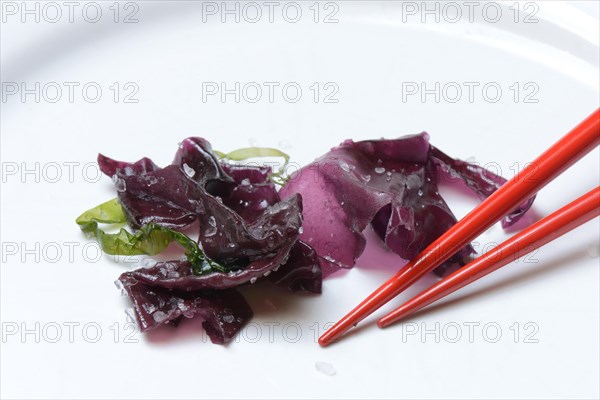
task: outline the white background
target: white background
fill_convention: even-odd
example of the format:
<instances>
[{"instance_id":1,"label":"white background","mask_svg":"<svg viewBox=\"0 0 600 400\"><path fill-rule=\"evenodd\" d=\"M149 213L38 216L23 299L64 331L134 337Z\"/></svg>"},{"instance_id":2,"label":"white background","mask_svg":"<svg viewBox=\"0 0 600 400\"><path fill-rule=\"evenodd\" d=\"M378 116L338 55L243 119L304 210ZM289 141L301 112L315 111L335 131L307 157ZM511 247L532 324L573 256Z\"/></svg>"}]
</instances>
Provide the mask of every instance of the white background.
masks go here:
<instances>
[{"instance_id":1,"label":"white background","mask_svg":"<svg viewBox=\"0 0 600 400\"><path fill-rule=\"evenodd\" d=\"M97 256L73 221L81 212L115 195L109 178L95 179L95 168L83 169L100 152L124 161L149 156L160 165L170 162L179 141L190 135L204 136L223 152L250 145L280 147L303 165L345 139L391 138L427 130L434 144L450 155L497 167L507 178L599 106L598 2L532 2L515 15L514 2L498 3L503 16L494 24L494 7L483 17L484 4L478 3L472 23L461 1L462 19L452 24L456 12L440 3L434 14L425 14L422 3L348 1L320 5L317 24L311 2L303 3L301 20L294 24L283 18L281 2L270 24L265 4L257 2L264 14L258 22L206 14L200 2L137 2L136 23L121 23L124 15L136 10L119 4L119 22L114 22L113 2L98 2L103 12L98 23L87 22L77 7L71 24L66 7L59 2L63 19L51 24L55 12L47 8L39 22L2 2L1 51L1 148L2 172L1 209L1 394L3 398L187 398L207 397L382 398L597 398L599 394L599 224L597 219L540 250L526 262L521 260L455 294L428 311L383 331L376 328L372 317L341 343L323 350L316 343L316 328L335 321L398 269L401 261L372 244L354 269L325 281L322 296L296 296L263 285L245 291L256 313L252 326L228 346L212 345L202 333L200 321L186 321L177 329L166 328L148 335L131 334L123 310L129 306L112 284L119 274L138 265ZM531 214L536 220L599 185L599 154L596 150L540 192ZM203 83L296 82L304 91L298 103L287 102L276 89L273 103L264 97L256 103L213 96L203 101ZM57 103L47 101L56 94L9 95L10 82L33 88L36 82L79 82L71 103L66 87ZM439 102L431 95L403 96L403 89L412 83L432 88L458 82L465 92L454 104L455 92L441 93ZM476 205L476 198L450 188L442 188L458 217ZM136 103L114 102L112 83L137 85ZM336 103L314 102L311 85L337 84ZM478 249L509 237L497 224L480 238ZM80 87L93 81L104 90L97 103L83 99ZM429 277L376 314L381 316L435 280ZM483 96L480 88L489 82L503 91L496 103ZM317 362L329 363L337 373L330 377L315 368ZM471 103L464 81L480 84ZM326 14L335 11L336 23L323 23ZM524 23L523 19L534 11L538 22ZM533 86L536 93L525 102ZM102 335L93 343L98 327Z\"/></svg>"}]
</instances>

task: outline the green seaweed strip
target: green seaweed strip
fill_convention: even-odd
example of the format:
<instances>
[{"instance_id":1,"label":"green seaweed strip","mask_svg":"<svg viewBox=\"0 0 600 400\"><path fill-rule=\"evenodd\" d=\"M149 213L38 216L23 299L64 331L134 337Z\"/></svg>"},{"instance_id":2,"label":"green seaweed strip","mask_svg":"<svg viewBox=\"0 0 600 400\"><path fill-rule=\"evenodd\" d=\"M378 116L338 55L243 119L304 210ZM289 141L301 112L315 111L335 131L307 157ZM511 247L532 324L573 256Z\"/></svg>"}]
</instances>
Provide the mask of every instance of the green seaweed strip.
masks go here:
<instances>
[{"instance_id":1,"label":"green seaweed strip","mask_svg":"<svg viewBox=\"0 0 600 400\"><path fill-rule=\"evenodd\" d=\"M196 242L183 233L152 223L144 225L133 234L122 228L117 233L111 234L105 232L99 227L99 223L112 224L126 224L126 218L118 199L112 199L85 212L77 218L76 222L84 233L96 239L105 253L113 255L155 255L160 253L172 242L176 242L186 250L186 255L196 274L203 274L216 271L225 272L226 268L211 260L205 255Z\"/></svg>"}]
</instances>

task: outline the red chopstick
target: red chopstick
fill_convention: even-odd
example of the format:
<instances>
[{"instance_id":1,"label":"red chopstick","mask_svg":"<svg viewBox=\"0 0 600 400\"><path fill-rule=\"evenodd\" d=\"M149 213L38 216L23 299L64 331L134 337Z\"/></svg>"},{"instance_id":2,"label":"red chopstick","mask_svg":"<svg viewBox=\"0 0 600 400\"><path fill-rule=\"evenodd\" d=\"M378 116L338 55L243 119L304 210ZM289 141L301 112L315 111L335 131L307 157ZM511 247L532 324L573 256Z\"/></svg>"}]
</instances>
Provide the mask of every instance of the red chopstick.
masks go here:
<instances>
[{"instance_id":1,"label":"red chopstick","mask_svg":"<svg viewBox=\"0 0 600 400\"><path fill-rule=\"evenodd\" d=\"M548 243L592 219L600 215L600 186L541 220L450 275L428 289L408 301L378 321L378 325L382 328L401 320L432 303L460 289L538 248Z\"/></svg>"},{"instance_id":2,"label":"red chopstick","mask_svg":"<svg viewBox=\"0 0 600 400\"><path fill-rule=\"evenodd\" d=\"M351 328L411 285L422 276L442 263L499 220L541 189L600 143L600 109L598 109L547 150L512 179L506 183L412 260L408 264L322 335L318 343L324 347L340 337Z\"/></svg>"}]
</instances>

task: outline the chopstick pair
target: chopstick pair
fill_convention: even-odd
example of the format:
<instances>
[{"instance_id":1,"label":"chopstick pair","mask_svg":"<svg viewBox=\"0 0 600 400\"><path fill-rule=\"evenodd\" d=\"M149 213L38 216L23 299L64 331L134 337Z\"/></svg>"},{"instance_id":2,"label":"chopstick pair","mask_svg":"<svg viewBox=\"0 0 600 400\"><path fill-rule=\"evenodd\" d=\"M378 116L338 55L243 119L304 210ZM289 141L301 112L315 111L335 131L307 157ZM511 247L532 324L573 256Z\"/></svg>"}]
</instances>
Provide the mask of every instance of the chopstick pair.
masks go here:
<instances>
[{"instance_id":1,"label":"chopstick pair","mask_svg":"<svg viewBox=\"0 0 600 400\"><path fill-rule=\"evenodd\" d=\"M378 326L382 328L407 317L428 305L470 284L475 281L544 245L600 215L600 186L529 227L440 281L428 289L408 301L378 321Z\"/></svg>"},{"instance_id":2,"label":"chopstick pair","mask_svg":"<svg viewBox=\"0 0 600 400\"><path fill-rule=\"evenodd\" d=\"M321 336L318 342L324 347L339 338L352 327L410 286L425 274L433 270L503 217L536 193L551 181L600 144L600 109L598 109L553 145L522 171L500 188L419 254L397 273ZM410 313L474 281L511 261L511 255L516 251L541 246L598 215L598 188L539 222L468 265L468 269L462 268L443 281L378 321L380 327L386 326L404 317Z\"/></svg>"}]
</instances>

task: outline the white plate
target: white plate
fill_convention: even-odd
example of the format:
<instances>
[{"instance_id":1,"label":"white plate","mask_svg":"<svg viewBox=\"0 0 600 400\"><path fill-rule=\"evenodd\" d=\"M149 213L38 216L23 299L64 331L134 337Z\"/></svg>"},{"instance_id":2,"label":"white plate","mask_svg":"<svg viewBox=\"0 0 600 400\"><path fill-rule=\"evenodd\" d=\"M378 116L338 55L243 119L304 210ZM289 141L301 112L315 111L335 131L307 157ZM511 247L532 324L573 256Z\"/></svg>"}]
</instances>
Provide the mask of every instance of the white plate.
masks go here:
<instances>
[{"instance_id":1,"label":"white plate","mask_svg":"<svg viewBox=\"0 0 600 400\"><path fill-rule=\"evenodd\" d=\"M81 235L73 220L80 212L114 195L109 178L96 179L93 164L98 151L125 161L151 156L159 165L169 162L180 140L192 134L208 138L216 149L229 150L250 145L281 147L303 165L345 139L392 137L428 130L433 143L454 157L473 158L509 177L599 106L598 3L523 2L518 13L512 3L476 3L471 23L468 6L459 1L462 19L454 24L456 6L430 2L370 2L301 3L302 14L296 24L295 4L278 3L269 22L269 5L255 2L263 17L254 24L256 5L238 4L242 13L239 24L225 13L221 22L222 2L121 2L116 24L114 2L96 2L102 11L99 22L91 23L82 16L82 2L73 11L73 23L69 23L69 7L56 3L63 16L55 24L56 10L39 2L39 24L33 14L23 13L19 2L2 2L1 395L8 398L599 397L599 299L598 219L538 251L534 256L505 268L443 301L445 304L382 332L370 325L333 347L322 349L316 343L317 330L341 316L392 274L397 261L390 258L388 265L368 266L364 257L353 271L325 282L322 296L297 296L267 289L263 297L254 290L249 298L257 315L238 341L227 346L210 345L197 320L150 335L130 334L123 310L128 302L117 293L112 283L122 271L136 267L132 263L116 263L109 257L96 257L95 248ZM597 149L540 193L533 212L542 217L599 184L599 154ZM224 81L230 89L238 81L247 91L235 103L232 93L223 101L202 91ZM451 207L461 216L478 203L474 198L446 189ZM508 237L497 225L479 239L478 249ZM424 283L394 300L378 316L414 294ZM21 83L35 92L35 83L40 82L39 103L34 93L20 97ZM336 369L333 377L315 368L319 361ZM255 104L251 81L263 88L263 97ZM95 19L95 5L85 6L86 19ZM264 82L276 82L273 103ZM73 103L64 82L75 82ZM299 102L293 103L294 86L303 90ZM94 87L101 87L100 101L93 103ZM421 100L421 85L434 91ZM319 101L314 101L316 81L319 88ZM280 89L288 83L287 101ZM63 90L55 104L56 85ZM88 83L87 101L80 90ZM138 23L122 23L126 15ZM459 87L463 97L454 102ZM469 101L469 84L475 89Z\"/></svg>"}]
</instances>

